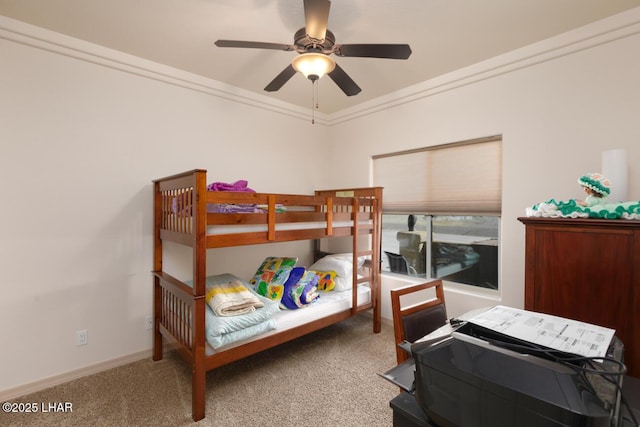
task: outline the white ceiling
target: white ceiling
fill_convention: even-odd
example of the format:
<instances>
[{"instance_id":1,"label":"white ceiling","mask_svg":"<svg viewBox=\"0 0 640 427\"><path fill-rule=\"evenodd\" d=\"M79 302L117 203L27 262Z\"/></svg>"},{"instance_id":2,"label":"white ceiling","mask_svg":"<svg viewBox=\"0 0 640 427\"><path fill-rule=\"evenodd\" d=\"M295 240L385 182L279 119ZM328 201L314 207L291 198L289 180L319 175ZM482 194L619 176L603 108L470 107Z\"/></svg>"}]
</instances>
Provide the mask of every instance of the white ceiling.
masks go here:
<instances>
[{"instance_id":1,"label":"white ceiling","mask_svg":"<svg viewBox=\"0 0 640 427\"><path fill-rule=\"evenodd\" d=\"M312 84L298 73L277 92L264 92L263 88L288 65L296 53L270 50L219 48L213 44L218 38L293 44L293 33L304 25L303 0L0 0L0 14L71 36L305 107L311 107ZM348 97L327 77L319 83L319 110L329 114L584 25L640 5L640 0L332 0L328 27L336 35L336 43L409 43L413 53L408 60L335 57L338 63L363 90L357 96Z\"/></svg>"}]
</instances>

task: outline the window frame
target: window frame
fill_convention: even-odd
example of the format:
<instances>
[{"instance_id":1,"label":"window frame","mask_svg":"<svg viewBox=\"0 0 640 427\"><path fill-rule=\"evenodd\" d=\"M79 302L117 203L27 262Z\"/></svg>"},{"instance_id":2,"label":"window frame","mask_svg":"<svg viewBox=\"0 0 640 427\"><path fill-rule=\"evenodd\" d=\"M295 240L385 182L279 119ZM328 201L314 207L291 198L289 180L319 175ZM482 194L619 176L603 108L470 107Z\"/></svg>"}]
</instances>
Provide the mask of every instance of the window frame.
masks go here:
<instances>
[{"instance_id":1,"label":"window frame","mask_svg":"<svg viewBox=\"0 0 640 427\"><path fill-rule=\"evenodd\" d=\"M382 218L383 236L381 240L382 259L388 261L385 251L385 229L385 215L419 215L430 218L427 229L419 229L428 236L424 240L426 249L418 271L425 270L421 277L432 278L435 246L438 242L434 240L433 220L441 216L460 217L496 217L497 223L490 237L495 240L495 265L491 265L488 275L493 280L484 284L491 284L491 290L500 290L500 233L502 217L502 135L495 135L463 141L372 156L372 178L374 185L384 187ZM454 282L475 289L486 289L476 283ZM482 250L488 256L493 258L494 252ZM411 258L411 265L416 267L415 258ZM383 274L400 274L384 270ZM403 275L411 276L410 272Z\"/></svg>"}]
</instances>

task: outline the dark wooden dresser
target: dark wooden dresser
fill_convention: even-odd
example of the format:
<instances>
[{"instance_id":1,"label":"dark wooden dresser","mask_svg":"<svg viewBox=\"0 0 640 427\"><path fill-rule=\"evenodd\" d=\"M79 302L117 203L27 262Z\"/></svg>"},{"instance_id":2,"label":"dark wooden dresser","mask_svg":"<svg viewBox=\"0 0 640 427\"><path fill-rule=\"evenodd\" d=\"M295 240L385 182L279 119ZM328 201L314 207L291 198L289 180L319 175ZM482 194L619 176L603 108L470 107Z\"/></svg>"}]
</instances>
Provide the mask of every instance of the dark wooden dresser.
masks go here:
<instances>
[{"instance_id":1,"label":"dark wooden dresser","mask_svg":"<svg viewBox=\"0 0 640 427\"><path fill-rule=\"evenodd\" d=\"M525 302L525 309L579 320L615 329L616 335L625 345L625 361L629 375L640 377L640 221L630 220L568 219L523 217L518 218L526 227Z\"/></svg>"}]
</instances>

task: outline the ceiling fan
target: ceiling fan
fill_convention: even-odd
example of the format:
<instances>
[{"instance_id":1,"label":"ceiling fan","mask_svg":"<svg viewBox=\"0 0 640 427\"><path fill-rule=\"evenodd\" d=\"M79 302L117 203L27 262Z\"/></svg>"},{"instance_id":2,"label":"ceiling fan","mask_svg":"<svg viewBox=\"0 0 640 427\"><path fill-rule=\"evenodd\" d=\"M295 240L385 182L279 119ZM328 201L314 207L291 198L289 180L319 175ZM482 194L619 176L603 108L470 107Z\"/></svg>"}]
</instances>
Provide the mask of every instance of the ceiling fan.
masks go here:
<instances>
[{"instance_id":1,"label":"ceiling fan","mask_svg":"<svg viewBox=\"0 0 640 427\"><path fill-rule=\"evenodd\" d=\"M262 42L227 40L216 40L215 45L219 47L250 48L290 51L295 51L299 53L290 64L263 89L270 92L279 90L298 70L313 82L320 78L326 73L348 97L357 94L362 90L349 76L329 55L334 54L341 57L361 57L399 59L407 59L411 53L409 44L336 44L334 34L327 29L330 7L330 0L304 0L305 27L300 29L294 34L294 45Z\"/></svg>"}]
</instances>

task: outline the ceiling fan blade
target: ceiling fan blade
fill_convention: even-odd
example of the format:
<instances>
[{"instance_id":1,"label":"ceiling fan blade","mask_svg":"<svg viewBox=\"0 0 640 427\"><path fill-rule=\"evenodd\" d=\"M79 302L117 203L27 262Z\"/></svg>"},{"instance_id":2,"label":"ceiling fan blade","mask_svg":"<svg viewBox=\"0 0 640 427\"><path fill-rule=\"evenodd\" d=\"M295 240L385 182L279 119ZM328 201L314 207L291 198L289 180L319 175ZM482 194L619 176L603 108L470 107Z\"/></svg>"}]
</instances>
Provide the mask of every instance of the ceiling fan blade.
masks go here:
<instances>
[{"instance_id":1,"label":"ceiling fan blade","mask_svg":"<svg viewBox=\"0 0 640 427\"><path fill-rule=\"evenodd\" d=\"M263 89L266 91L271 92L279 90L292 76L296 74L296 71L291 64L290 64Z\"/></svg>"},{"instance_id":2,"label":"ceiling fan blade","mask_svg":"<svg viewBox=\"0 0 640 427\"><path fill-rule=\"evenodd\" d=\"M276 50L293 51L294 47L291 45L272 43L259 42L249 41L225 40L216 40L215 45L219 47L244 48L248 48L267 49Z\"/></svg>"},{"instance_id":3,"label":"ceiling fan blade","mask_svg":"<svg viewBox=\"0 0 640 427\"><path fill-rule=\"evenodd\" d=\"M310 38L324 41L327 29L330 7L330 0L304 0L305 25L306 33Z\"/></svg>"},{"instance_id":4,"label":"ceiling fan blade","mask_svg":"<svg viewBox=\"0 0 640 427\"><path fill-rule=\"evenodd\" d=\"M357 94L362 90L348 75L338 64L335 64L335 69L331 72L327 74L347 96L352 96Z\"/></svg>"},{"instance_id":5,"label":"ceiling fan blade","mask_svg":"<svg viewBox=\"0 0 640 427\"><path fill-rule=\"evenodd\" d=\"M337 56L346 57L367 57L378 58L401 59L407 59L412 54L409 44L343 44L334 46L334 52Z\"/></svg>"}]
</instances>

